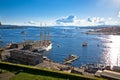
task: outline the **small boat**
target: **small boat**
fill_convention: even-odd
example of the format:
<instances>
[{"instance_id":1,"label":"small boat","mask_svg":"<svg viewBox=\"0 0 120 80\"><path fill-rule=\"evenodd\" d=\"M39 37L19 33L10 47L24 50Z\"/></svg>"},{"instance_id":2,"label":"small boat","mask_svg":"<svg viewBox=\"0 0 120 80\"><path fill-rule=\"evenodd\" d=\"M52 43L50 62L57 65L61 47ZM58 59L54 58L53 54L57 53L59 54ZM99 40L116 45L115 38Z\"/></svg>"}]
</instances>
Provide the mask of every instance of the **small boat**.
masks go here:
<instances>
[{"instance_id":1,"label":"small boat","mask_svg":"<svg viewBox=\"0 0 120 80\"><path fill-rule=\"evenodd\" d=\"M24 35L27 33L24 31L22 31L21 34Z\"/></svg>"},{"instance_id":2,"label":"small boat","mask_svg":"<svg viewBox=\"0 0 120 80\"><path fill-rule=\"evenodd\" d=\"M97 44L97 48L98 47L101 45Z\"/></svg>"},{"instance_id":3,"label":"small boat","mask_svg":"<svg viewBox=\"0 0 120 80\"><path fill-rule=\"evenodd\" d=\"M0 43L2 43L3 42L0 38Z\"/></svg>"},{"instance_id":4,"label":"small boat","mask_svg":"<svg viewBox=\"0 0 120 80\"><path fill-rule=\"evenodd\" d=\"M69 64L73 62L75 60L79 58L78 56L71 54L65 59L64 65L65 64Z\"/></svg>"},{"instance_id":5,"label":"small boat","mask_svg":"<svg viewBox=\"0 0 120 80\"><path fill-rule=\"evenodd\" d=\"M87 46L87 42L83 42L82 46L85 47L83 46Z\"/></svg>"},{"instance_id":6,"label":"small boat","mask_svg":"<svg viewBox=\"0 0 120 80\"><path fill-rule=\"evenodd\" d=\"M64 29L64 33L66 30L67 29Z\"/></svg>"},{"instance_id":7,"label":"small boat","mask_svg":"<svg viewBox=\"0 0 120 80\"><path fill-rule=\"evenodd\" d=\"M57 47L60 47L62 45L58 44L57 43Z\"/></svg>"},{"instance_id":8,"label":"small boat","mask_svg":"<svg viewBox=\"0 0 120 80\"><path fill-rule=\"evenodd\" d=\"M2 43L3 42L0 34L0 43Z\"/></svg>"}]
</instances>

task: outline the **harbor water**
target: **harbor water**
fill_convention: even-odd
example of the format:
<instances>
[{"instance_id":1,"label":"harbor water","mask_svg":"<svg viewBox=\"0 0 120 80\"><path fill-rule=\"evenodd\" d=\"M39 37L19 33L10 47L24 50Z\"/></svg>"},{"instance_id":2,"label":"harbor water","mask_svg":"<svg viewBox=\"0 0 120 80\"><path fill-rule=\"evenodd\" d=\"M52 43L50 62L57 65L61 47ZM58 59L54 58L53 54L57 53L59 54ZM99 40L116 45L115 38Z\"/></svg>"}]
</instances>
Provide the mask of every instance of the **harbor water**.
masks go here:
<instances>
[{"instance_id":1,"label":"harbor water","mask_svg":"<svg viewBox=\"0 0 120 80\"><path fill-rule=\"evenodd\" d=\"M88 34L83 33L87 31L92 29L94 28L84 27L79 27L79 28L68 26L69 27L58 26L60 27L56 26L58 27L50 27L48 28L50 32L50 40L51 40L53 44L52 49L44 54L46 56L52 60L56 62L63 63L64 63L65 58L70 54L73 54L79 56L79 58L70 65L79 67L84 64L91 63L100 63L104 64L111 65L111 66L116 65L120 66L120 42L119 44L120 36L118 35L107 35L89 34ZM12 42L18 43L19 42L23 42L25 38L25 40L33 40L37 41L40 40L40 28L38 27L24 27L26 28L12 29L0 29L0 33L2 41L2 42L0 45L4 46ZM83 47L82 44L83 42L87 42L88 45ZM25 36L20 32L24 31L26 32L26 36Z\"/></svg>"}]
</instances>

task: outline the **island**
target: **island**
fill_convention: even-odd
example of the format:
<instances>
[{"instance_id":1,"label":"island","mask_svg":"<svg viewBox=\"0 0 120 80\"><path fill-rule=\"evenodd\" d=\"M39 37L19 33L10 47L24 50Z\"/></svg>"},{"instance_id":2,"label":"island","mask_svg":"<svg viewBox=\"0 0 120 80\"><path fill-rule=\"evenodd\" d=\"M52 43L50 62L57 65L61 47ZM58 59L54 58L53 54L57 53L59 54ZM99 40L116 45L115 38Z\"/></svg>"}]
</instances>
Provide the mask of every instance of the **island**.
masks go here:
<instances>
[{"instance_id":1,"label":"island","mask_svg":"<svg viewBox=\"0 0 120 80\"><path fill-rule=\"evenodd\" d=\"M92 30L87 31L86 34L98 34L111 35L120 35L120 26L114 26L112 27L104 27Z\"/></svg>"}]
</instances>

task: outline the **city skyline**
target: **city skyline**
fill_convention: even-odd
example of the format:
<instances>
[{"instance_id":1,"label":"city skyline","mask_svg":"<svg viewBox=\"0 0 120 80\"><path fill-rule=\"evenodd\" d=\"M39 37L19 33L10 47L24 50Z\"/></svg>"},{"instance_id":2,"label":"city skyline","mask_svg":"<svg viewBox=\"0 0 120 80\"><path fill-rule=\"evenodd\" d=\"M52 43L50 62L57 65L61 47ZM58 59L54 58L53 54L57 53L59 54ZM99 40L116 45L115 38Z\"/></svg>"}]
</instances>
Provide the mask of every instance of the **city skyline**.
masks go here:
<instances>
[{"instance_id":1,"label":"city skyline","mask_svg":"<svg viewBox=\"0 0 120 80\"><path fill-rule=\"evenodd\" d=\"M17 25L32 25L39 26L41 22L42 23L46 23L49 26L88 26L105 25L119 25L120 23L120 0L1 0L0 5L0 11L1 9L0 16L0 22L1 20L2 24Z\"/></svg>"}]
</instances>

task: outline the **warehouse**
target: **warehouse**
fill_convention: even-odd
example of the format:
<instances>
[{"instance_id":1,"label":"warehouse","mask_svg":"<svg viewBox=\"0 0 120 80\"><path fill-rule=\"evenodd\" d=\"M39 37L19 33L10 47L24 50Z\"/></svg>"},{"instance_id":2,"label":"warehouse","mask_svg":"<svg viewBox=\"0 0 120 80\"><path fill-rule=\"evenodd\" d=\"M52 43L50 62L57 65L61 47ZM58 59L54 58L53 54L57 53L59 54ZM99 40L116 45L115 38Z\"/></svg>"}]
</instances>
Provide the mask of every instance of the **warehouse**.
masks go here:
<instances>
[{"instance_id":1,"label":"warehouse","mask_svg":"<svg viewBox=\"0 0 120 80\"><path fill-rule=\"evenodd\" d=\"M28 51L24 50L14 50L10 51L10 58L15 60L23 64L31 65L35 65L40 63L43 62L43 55L41 55L41 54Z\"/></svg>"}]
</instances>

